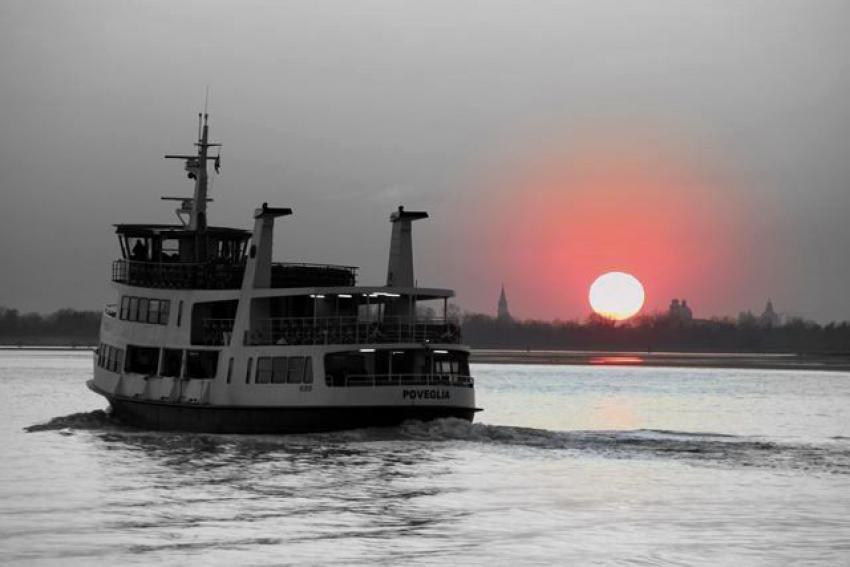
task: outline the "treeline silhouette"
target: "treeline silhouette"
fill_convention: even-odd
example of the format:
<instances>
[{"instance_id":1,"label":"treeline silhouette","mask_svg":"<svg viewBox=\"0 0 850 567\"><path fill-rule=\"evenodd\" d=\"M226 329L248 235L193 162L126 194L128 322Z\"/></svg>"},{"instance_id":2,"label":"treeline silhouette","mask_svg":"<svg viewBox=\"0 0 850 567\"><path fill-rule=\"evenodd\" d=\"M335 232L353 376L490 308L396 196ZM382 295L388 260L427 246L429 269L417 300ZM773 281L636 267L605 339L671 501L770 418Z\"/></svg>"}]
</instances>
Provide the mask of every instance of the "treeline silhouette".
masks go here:
<instances>
[{"instance_id":1,"label":"treeline silhouette","mask_svg":"<svg viewBox=\"0 0 850 567\"><path fill-rule=\"evenodd\" d=\"M781 352L804 353L850 353L850 322L823 324L793 317L781 325L764 325L754 318L741 317L737 320L723 318L683 321L664 315L641 316L622 324L592 316L585 321L506 321L482 314L466 313L459 317L462 325L464 342L475 348L582 350L682 351L705 352ZM10 345L97 345L101 312L64 309L49 314L25 313L0 307L0 343Z\"/></svg>"},{"instance_id":2,"label":"treeline silhouette","mask_svg":"<svg viewBox=\"0 0 850 567\"><path fill-rule=\"evenodd\" d=\"M29 313L21 314L17 309L7 309L0 307L0 343L22 345L38 345L42 344L63 345L92 345L97 344L101 313L97 311L79 311L71 309L62 309L47 315L43 315L36 313Z\"/></svg>"},{"instance_id":3,"label":"treeline silhouette","mask_svg":"<svg viewBox=\"0 0 850 567\"><path fill-rule=\"evenodd\" d=\"M762 325L756 319L742 318L738 321L725 318L683 321L664 315L641 316L625 323L616 323L594 316L583 322L506 321L480 314L467 313L462 318L464 341L472 347L487 348L575 350L731 352L850 353L850 322L824 324L793 317L781 325Z\"/></svg>"}]
</instances>

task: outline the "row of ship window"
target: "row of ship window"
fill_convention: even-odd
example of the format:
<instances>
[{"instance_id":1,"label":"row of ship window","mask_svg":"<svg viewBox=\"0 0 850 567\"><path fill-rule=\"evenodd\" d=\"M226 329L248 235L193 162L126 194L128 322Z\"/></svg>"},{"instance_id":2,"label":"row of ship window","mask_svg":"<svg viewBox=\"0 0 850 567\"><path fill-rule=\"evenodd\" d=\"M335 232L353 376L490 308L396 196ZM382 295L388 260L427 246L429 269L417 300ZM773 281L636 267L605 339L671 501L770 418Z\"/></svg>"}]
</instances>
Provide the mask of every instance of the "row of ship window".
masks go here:
<instances>
[{"instance_id":1,"label":"row of ship window","mask_svg":"<svg viewBox=\"0 0 850 567\"><path fill-rule=\"evenodd\" d=\"M119 317L122 320L163 325L167 325L170 309L170 300L162 300L149 298L130 296L122 296Z\"/></svg>"},{"instance_id":2,"label":"row of ship window","mask_svg":"<svg viewBox=\"0 0 850 567\"><path fill-rule=\"evenodd\" d=\"M215 377L219 352L206 350L185 350L127 345L126 356L124 350L102 342L97 351L97 363L99 367L115 372L125 371L138 374L207 379ZM265 384L311 384L313 380L312 358L308 356L276 356L274 357L258 357L255 370L253 366L253 358L249 358L247 365L246 383ZM234 359L230 358L228 362L227 379L228 384L232 381Z\"/></svg>"},{"instance_id":3,"label":"row of ship window","mask_svg":"<svg viewBox=\"0 0 850 567\"><path fill-rule=\"evenodd\" d=\"M117 373L123 366L124 354L124 350L104 343L100 343L97 353L98 357L97 362L98 366Z\"/></svg>"},{"instance_id":4,"label":"row of ship window","mask_svg":"<svg viewBox=\"0 0 850 567\"><path fill-rule=\"evenodd\" d=\"M127 345L126 351L105 343L100 343L97 353L97 363L99 367L115 372L127 372L152 376L156 375L168 377L201 378L206 379L215 377L218 361L218 352L205 350L187 350Z\"/></svg>"},{"instance_id":5,"label":"row of ship window","mask_svg":"<svg viewBox=\"0 0 850 567\"><path fill-rule=\"evenodd\" d=\"M312 358L308 356L276 356L272 357L258 357L255 374L253 372L253 382L257 384L312 384L313 380ZM245 383L252 383L253 359L249 357L247 365ZM229 362L227 378L227 383L231 382L233 367L233 357Z\"/></svg>"},{"instance_id":6,"label":"row of ship window","mask_svg":"<svg viewBox=\"0 0 850 567\"><path fill-rule=\"evenodd\" d=\"M457 375L461 373L461 364L459 359L442 359L434 361L434 370L437 374L446 375L450 374Z\"/></svg>"}]
</instances>

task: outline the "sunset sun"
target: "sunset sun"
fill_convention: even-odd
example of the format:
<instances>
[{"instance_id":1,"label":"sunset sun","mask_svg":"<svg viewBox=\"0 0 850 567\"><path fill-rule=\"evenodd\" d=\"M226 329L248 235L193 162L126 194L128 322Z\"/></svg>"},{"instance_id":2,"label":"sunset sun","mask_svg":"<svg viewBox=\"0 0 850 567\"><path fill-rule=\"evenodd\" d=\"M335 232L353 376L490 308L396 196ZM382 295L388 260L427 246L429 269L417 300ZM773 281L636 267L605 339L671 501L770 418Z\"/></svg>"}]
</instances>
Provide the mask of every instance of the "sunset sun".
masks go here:
<instances>
[{"instance_id":1,"label":"sunset sun","mask_svg":"<svg viewBox=\"0 0 850 567\"><path fill-rule=\"evenodd\" d=\"M619 321L627 319L638 313L643 305L645 297L644 289L640 281L632 275L624 272L609 272L600 276L594 281L589 290L589 302L594 312L603 317Z\"/></svg>"}]
</instances>

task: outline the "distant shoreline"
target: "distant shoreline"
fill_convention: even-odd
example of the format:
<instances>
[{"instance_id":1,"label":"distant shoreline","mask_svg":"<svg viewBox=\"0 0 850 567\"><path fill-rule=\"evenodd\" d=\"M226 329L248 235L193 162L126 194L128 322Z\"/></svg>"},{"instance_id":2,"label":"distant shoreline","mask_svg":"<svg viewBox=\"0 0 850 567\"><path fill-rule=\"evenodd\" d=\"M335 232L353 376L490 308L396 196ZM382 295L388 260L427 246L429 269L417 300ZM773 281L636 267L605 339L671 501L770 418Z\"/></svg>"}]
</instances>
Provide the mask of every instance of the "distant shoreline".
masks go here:
<instances>
[{"instance_id":1,"label":"distant shoreline","mask_svg":"<svg viewBox=\"0 0 850 567\"><path fill-rule=\"evenodd\" d=\"M582 366L627 366L761 369L850 371L850 353L825 354L769 353L724 353L678 352L604 351L517 350L511 349L472 349L471 363L507 364L577 365Z\"/></svg>"},{"instance_id":2,"label":"distant shoreline","mask_svg":"<svg viewBox=\"0 0 850 567\"><path fill-rule=\"evenodd\" d=\"M488 349L472 348L470 362L482 364L526 364L549 365L665 367L794 370L850 371L850 353L820 354L774 353L730 353L674 352L608 351ZM95 345L7 345L0 345L0 351L95 351Z\"/></svg>"}]
</instances>

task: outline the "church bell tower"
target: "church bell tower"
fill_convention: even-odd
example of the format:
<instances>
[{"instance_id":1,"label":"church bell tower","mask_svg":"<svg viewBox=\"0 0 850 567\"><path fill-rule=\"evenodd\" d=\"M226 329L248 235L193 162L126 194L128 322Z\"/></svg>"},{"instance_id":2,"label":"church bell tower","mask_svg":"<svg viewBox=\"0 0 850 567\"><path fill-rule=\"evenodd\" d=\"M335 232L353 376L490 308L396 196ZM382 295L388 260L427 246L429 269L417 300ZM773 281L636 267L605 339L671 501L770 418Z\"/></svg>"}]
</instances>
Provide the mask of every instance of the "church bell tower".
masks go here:
<instances>
[{"instance_id":1,"label":"church bell tower","mask_svg":"<svg viewBox=\"0 0 850 567\"><path fill-rule=\"evenodd\" d=\"M513 321L508 308L508 303L504 287L504 284L502 284L501 291L498 303L497 316L497 320L502 321Z\"/></svg>"}]
</instances>

